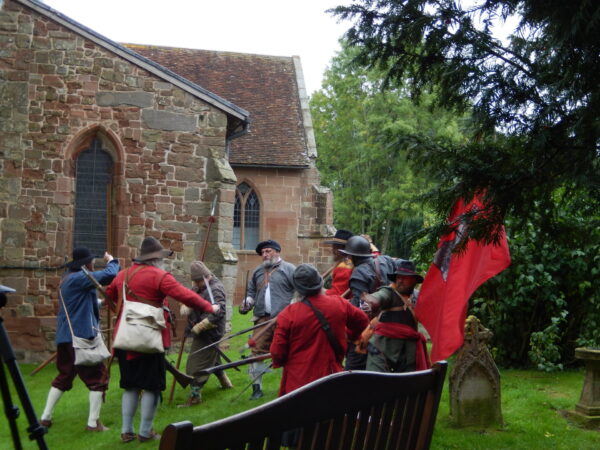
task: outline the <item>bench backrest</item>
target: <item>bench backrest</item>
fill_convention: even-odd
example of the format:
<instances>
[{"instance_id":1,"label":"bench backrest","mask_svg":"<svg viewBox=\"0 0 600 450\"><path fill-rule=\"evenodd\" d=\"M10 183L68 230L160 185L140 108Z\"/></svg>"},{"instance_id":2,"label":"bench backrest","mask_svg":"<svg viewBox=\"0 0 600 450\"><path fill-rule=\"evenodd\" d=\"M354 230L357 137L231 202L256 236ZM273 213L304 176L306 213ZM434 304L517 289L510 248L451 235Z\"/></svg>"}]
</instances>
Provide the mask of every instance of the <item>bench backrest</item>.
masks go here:
<instances>
[{"instance_id":1,"label":"bench backrest","mask_svg":"<svg viewBox=\"0 0 600 450\"><path fill-rule=\"evenodd\" d=\"M430 444L447 367L447 362L439 362L430 370L398 374L388 374L358 371L337 373L313 382L286 395L258 407L218 421L195 427L188 421L168 425L162 434L160 449L192 450L201 449L280 449L282 433L289 430L299 429L298 449L428 449Z\"/></svg>"}]
</instances>

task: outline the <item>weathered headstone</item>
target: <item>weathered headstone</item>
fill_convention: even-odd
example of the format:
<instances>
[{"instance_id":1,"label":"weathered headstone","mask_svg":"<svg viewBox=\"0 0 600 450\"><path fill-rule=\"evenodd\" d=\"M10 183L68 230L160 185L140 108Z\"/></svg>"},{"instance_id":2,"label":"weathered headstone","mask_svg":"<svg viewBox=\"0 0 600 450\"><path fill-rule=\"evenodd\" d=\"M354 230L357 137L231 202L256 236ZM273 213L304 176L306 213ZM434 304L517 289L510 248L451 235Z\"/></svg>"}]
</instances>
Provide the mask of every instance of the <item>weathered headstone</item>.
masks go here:
<instances>
[{"instance_id":1,"label":"weathered headstone","mask_svg":"<svg viewBox=\"0 0 600 450\"><path fill-rule=\"evenodd\" d=\"M480 321L474 316L470 316L466 319L464 344L459 350L457 357L449 378L450 396L450 419L454 426L461 427L489 427L502 425L500 376L487 344L492 335L490 331L481 325Z\"/></svg>"}]
</instances>

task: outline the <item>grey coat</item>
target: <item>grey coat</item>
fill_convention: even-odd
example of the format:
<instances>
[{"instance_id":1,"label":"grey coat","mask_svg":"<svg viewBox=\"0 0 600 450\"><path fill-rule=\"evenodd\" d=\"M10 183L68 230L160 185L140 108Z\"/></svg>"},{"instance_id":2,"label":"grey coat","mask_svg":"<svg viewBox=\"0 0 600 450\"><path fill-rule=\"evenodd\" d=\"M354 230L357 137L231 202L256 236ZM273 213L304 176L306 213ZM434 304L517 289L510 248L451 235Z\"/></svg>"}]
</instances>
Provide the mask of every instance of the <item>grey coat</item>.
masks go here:
<instances>
[{"instance_id":1,"label":"grey coat","mask_svg":"<svg viewBox=\"0 0 600 450\"><path fill-rule=\"evenodd\" d=\"M288 305L289 305L292 299L294 291L292 280L293 273L296 267L292 264L281 260L270 269L269 282L271 297L271 316L274 317ZM249 282L247 295L255 300L254 312L254 316L261 317L267 314L265 310L265 295L267 286L265 280L265 268L261 265L255 269Z\"/></svg>"}]
</instances>

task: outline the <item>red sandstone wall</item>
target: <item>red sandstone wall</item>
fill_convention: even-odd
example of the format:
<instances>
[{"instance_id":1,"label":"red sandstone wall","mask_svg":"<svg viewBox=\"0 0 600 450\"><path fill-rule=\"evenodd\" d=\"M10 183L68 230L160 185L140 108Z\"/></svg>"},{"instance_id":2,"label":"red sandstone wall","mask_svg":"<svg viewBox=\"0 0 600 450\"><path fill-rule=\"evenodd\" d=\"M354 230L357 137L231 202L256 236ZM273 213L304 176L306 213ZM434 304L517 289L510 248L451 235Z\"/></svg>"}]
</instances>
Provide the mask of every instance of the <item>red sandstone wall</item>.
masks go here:
<instances>
[{"instance_id":1,"label":"red sandstone wall","mask_svg":"<svg viewBox=\"0 0 600 450\"><path fill-rule=\"evenodd\" d=\"M261 220L260 239L275 239L282 247L281 255L285 260L294 264L309 263L316 265L321 272L327 270L332 263L328 247L322 245L322 240L331 232L332 214L331 194L327 192L318 195L317 191L319 184L318 172L315 168L301 169L274 169L235 167L234 170L239 183L246 181L256 189L261 202ZM250 250L238 250L238 275L233 303L239 304L244 294L244 284L247 271L251 272L261 261L257 254Z\"/></svg>"}]
</instances>

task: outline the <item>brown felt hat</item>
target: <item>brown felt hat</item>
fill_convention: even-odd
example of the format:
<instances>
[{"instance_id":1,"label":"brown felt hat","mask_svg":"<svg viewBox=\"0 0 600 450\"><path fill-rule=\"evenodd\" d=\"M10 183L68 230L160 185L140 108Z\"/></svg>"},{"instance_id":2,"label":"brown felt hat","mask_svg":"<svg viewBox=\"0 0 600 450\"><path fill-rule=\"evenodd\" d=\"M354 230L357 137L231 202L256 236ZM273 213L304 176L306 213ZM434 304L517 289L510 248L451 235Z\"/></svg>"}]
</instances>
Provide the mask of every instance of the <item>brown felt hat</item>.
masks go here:
<instances>
[{"instance_id":1,"label":"brown felt hat","mask_svg":"<svg viewBox=\"0 0 600 450\"><path fill-rule=\"evenodd\" d=\"M340 229L336 231L335 236L329 238L323 242L323 244L338 245L345 246L349 238L353 236L353 233L347 230Z\"/></svg>"},{"instance_id":2,"label":"brown felt hat","mask_svg":"<svg viewBox=\"0 0 600 450\"><path fill-rule=\"evenodd\" d=\"M199 261L195 261L191 263L190 271L191 279L192 281L200 280L205 278L208 279L212 274L209 269L205 266L203 262Z\"/></svg>"},{"instance_id":3,"label":"brown felt hat","mask_svg":"<svg viewBox=\"0 0 600 450\"><path fill-rule=\"evenodd\" d=\"M141 245L140 253L138 257L133 260L139 262L155 259L163 258L171 256L174 251L165 249L155 237L149 236L144 239Z\"/></svg>"}]
</instances>

